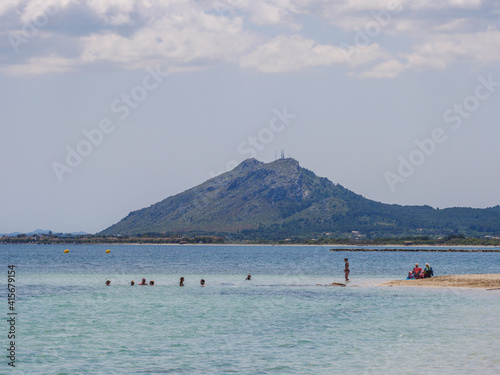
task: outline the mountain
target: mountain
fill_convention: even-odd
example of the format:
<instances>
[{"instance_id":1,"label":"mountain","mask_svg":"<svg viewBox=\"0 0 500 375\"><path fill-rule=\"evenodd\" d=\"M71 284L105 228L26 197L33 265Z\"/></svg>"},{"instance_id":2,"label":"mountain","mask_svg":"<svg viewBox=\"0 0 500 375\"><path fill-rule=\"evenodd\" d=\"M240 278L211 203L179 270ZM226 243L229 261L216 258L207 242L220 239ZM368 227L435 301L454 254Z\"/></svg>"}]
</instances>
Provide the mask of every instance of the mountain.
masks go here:
<instances>
[{"instance_id":1,"label":"mountain","mask_svg":"<svg viewBox=\"0 0 500 375\"><path fill-rule=\"evenodd\" d=\"M17 236L18 235L23 233L20 232L12 232L7 234L3 233L0 233L0 236L13 237Z\"/></svg>"},{"instance_id":2,"label":"mountain","mask_svg":"<svg viewBox=\"0 0 500 375\"><path fill-rule=\"evenodd\" d=\"M36 229L36 230L25 234L29 236L32 235L42 235L42 234L46 235L50 233L52 231L48 230Z\"/></svg>"},{"instance_id":3,"label":"mountain","mask_svg":"<svg viewBox=\"0 0 500 375\"><path fill-rule=\"evenodd\" d=\"M270 163L265 163L249 158L234 169L211 179L195 187L140 210L132 212L119 222L101 232L102 235L133 235L149 233L182 233L186 232L228 234L237 237L281 239L293 236L303 237L320 235L339 236L351 235L353 231L368 237L407 235L436 235L458 233L470 235L500 235L500 206L484 209L462 208L435 209L429 206L406 206L385 204L367 199L302 167L293 158L283 158Z\"/></svg>"},{"instance_id":4,"label":"mountain","mask_svg":"<svg viewBox=\"0 0 500 375\"><path fill-rule=\"evenodd\" d=\"M31 236L38 235L47 235L54 232L48 230L37 229L34 231L26 233L18 232L14 232L7 234L1 234L0 232L0 236L15 237L19 235L25 235L29 237ZM69 233L69 235L75 235L73 236L80 235L86 235L89 233L83 232L71 232L73 233ZM60 235L62 233L56 233Z\"/></svg>"},{"instance_id":5,"label":"mountain","mask_svg":"<svg viewBox=\"0 0 500 375\"><path fill-rule=\"evenodd\" d=\"M36 229L37 230L27 233L17 232L13 232L6 234L0 234L0 236L15 237L19 235L24 234L28 236L39 235L43 234L47 234L51 231L46 230Z\"/></svg>"}]
</instances>

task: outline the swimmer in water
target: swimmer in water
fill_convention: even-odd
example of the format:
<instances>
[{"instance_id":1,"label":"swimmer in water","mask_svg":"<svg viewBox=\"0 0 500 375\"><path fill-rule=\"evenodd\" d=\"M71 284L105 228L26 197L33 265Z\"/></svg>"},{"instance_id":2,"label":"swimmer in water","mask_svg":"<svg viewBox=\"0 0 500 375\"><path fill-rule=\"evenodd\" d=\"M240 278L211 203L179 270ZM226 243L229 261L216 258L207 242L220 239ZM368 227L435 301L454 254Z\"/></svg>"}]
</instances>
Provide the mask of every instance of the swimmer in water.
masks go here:
<instances>
[{"instance_id":1,"label":"swimmer in water","mask_svg":"<svg viewBox=\"0 0 500 375\"><path fill-rule=\"evenodd\" d=\"M109 286L111 282L112 281L108 279L107 281L106 279L105 285L108 286Z\"/></svg>"},{"instance_id":2,"label":"swimmer in water","mask_svg":"<svg viewBox=\"0 0 500 375\"><path fill-rule=\"evenodd\" d=\"M134 284L136 283L132 280L130 284L132 286L136 285Z\"/></svg>"},{"instance_id":3,"label":"swimmer in water","mask_svg":"<svg viewBox=\"0 0 500 375\"><path fill-rule=\"evenodd\" d=\"M203 279L201 279L200 283L201 287L204 287L205 285L205 280Z\"/></svg>"},{"instance_id":4,"label":"swimmer in water","mask_svg":"<svg viewBox=\"0 0 500 375\"><path fill-rule=\"evenodd\" d=\"M150 286L154 286L155 284L154 280L151 280L149 284Z\"/></svg>"},{"instance_id":5,"label":"swimmer in water","mask_svg":"<svg viewBox=\"0 0 500 375\"><path fill-rule=\"evenodd\" d=\"M182 286L180 287L184 286L184 277L180 277L180 281L179 286Z\"/></svg>"},{"instance_id":6,"label":"swimmer in water","mask_svg":"<svg viewBox=\"0 0 500 375\"><path fill-rule=\"evenodd\" d=\"M142 280L138 285L147 285L146 279L144 277Z\"/></svg>"},{"instance_id":7,"label":"swimmer in water","mask_svg":"<svg viewBox=\"0 0 500 375\"><path fill-rule=\"evenodd\" d=\"M248 275L245 280L251 280L251 274L248 274Z\"/></svg>"}]
</instances>

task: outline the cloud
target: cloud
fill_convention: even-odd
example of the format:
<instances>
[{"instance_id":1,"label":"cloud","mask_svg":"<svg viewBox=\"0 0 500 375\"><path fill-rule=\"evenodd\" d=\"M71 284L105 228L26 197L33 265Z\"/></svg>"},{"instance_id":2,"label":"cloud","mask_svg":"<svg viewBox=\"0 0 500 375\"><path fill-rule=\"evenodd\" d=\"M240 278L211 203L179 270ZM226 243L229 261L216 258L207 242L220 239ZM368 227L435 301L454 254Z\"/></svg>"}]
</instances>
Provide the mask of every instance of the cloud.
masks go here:
<instances>
[{"instance_id":1,"label":"cloud","mask_svg":"<svg viewBox=\"0 0 500 375\"><path fill-rule=\"evenodd\" d=\"M0 16L1 16L12 10L16 9L16 7L18 7L21 2L21 0L2 0L0 3Z\"/></svg>"},{"instance_id":2,"label":"cloud","mask_svg":"<svg viewBox=\"0 0 500 375\"><path fill-rule=\"evenodd\" d=\"M305 38L299 35L286 36L282 35L260 45L254 50L240 60L240 65L245 68L252 68L265 73L282 73L296 71L309 67L318 66L329 66L335 64L347 64L355 66L364 64L384 58L389 56L388 52L384 50L377 44L354 46L345 49L332 45L325 45L317 44L314 40Z\"/></svg>"},{"instance_id":3,"label":"cloud","mask_svg":"<svg viewBox=\"0 0 500 375\"><path fill-rule=\"evenodd\" d=\"M459 8L457 9L477 9L482 5L482 0L418 0L413 2L415 9L435 9L439 10Z\"/></svg>"},{"instance_id":4,"label":"cloud","mask_svg":"<svg viewBox=\"0 0 500 375\"><path fill-rule=\"evenodd\" d=\"M482 3L481 0L335 0L337 1L310 2L311 9L315 9L315 15L329 20L332 24L345 30L354 30L358 28L362 28L368 23L377 18L384 18L389 20L384 27L384 33L390 33L396 30L416 30L423 24L433 27L446 22L452 22L458 11L480 9ZM322 4L314 8L311 3Z\"/></svg>"},{"instance_id":5,"label":"cloud","mask_svg":"<svg viewBox=\"0 0 500 375\"><path fill-rule=\"evenodd\" d=\"M87 6L96 13L99 18L112 25L119 25L131 23L131 14L134 9L135 0L88 0Z\"/></svg>"},{"instance_id":6,"label":"cloud","mask_svg":"<svg viewBox=\"0 0 500 375\"><path fill-rule=\"evenodd\" d=\"M392 54L386 50L376 43L374 43L367 45L362 45L352 46L347 52L348 57L349 57L348 61L351 66L355 67L363 65L381 60L385 60L391 58Z\"/></svg>"},{"instance_id":7,"label":"cloud","mask_svg":"<svg viewBox=\"0 0 500 375\"><path fill-rule=\"evenodd\" d=\"M253 1L245 8L249 11L250 15L249 21L258 25L286 25L294 30L298 30L302 27L300 24L293 21L293 15L300 13L291 1L282 0L273 2L267 2Z\"/></svg>"},{"instance_id":8,"label":"cloud","mask_svg":"<svg viewBox=\"0 0 500 375\"><path fill-rule=\"evenodd\" d=\"M496 30L489 30L484 32L471 33L467 34L451 34L453 35L443 34L438 35L433 39L428 41L415 47L415 55L432 60L441 60L449 64L457 60L462 60L483 63L495 62L500 60L500 32ZM417 66L420 64L412 64Z\"/></svg>"},{"instance_id":9,"label":"cloud","mask_svg":"<svg viewBox=\"0 0 500 375\"><path fill-rule=\"evenodd\" d=\"M444 24L437 25L433 27L433 30L440 32L447 32L459 30L463 29L466 27L467 23L465 18L461 18L459 19L455 19L451 21Z\"/></svg>"},{"instance_id":10,"label":"cloud","mask_svg":"<svg viewBox=\"0 0 500 375\"><path fill-rule=\"evenodd\" d=\"M400 54L401 59L392 59L381 63L370 69L359 74L361 78L393 78L408 69L421 70L441 70L445 69L455 61L464 61L483 64L500 62L500 32L494 29L483 32L471 34L444 34L438 35L432 40L414 47L413 52L408 54Z\"/></svg>"},{"instance_id":11,"label":"cloud","mask_svg":"<svg viewBox=\"0 0 500 375\"><path fill-rule=\"evenodd\" d=\"M75 69L75 61L70 59L62 58L56 55L52 55L47 57L31 58L25 63L17 64L3 68L4 73L11 75L39 75L43 74L67 72Z\"/></svg>"},{"instance_id":12,"label":"cloud","mask_svg":"<svg viewBox=\"0 0 500 375\"><path fill-rule=\"evenodd\" d=\"M408 66L401 62L395 59L390 60L386 61L377 65L373 68L360 74L359 73L360 78L393 78L397 76L402 72L407 69Z\"/></svg>"},{"instance_id":13,"label":"cloud","mask_svg":"<svg viewBox=\"0 0 500 375\"><path fill-rule=\"evenodd\" d=\"M235 63L243 68L268 73L292 72L317 66L343 65L352 69L351 73L361 77L393 78L408 70L446 69L456 61L466 61L473 65L498 62L498 33L496 29L500 22L490 14L499 6L490 1L467 0L269 0L262 2L247 0L89 0L83 3L72 0L6 0L0 3L0 35L18 35L30 42L21 44L9 53L8 38L3 38L2 71L11 74L41 74L85 68L86 66L113 65L118 69L136 69L152 64L161 64L177 71L200 69L219 64ZM43 18L43 12L50 16Z\"/></svg>"},{"instance_id":14,"label":"cloud","mask_svg":"<svg viewBox=\"0 0 500 375\"><path fill-rule=\"evenodd\" d=\"M335 63L341 63L346 61L346 57L343 51L340 47L321 45L316 44L314 40L307 39L299 35L286 36L282 35L260 45L253 51L240 60L240 65L245 68L253 68L266 73L278 73L296 71L309 66L328 65Z\"/></svg>"},{"instance_id":15,"label":"cloud","mask_svg":"<svg viewBox=\"0 0 500 375\"><path fill-rule=\"evenodd\" d=\"M75 1L69 0L32 0L25 6L21 13L20 20L22 24L33 23L38 24L42 24L48 22L48 18L56 16L57 14L69 5Z\"/></svg>"},{"instance_id":16,"label":"cloud","mask_svg":"<svg viewBox=\"0 0 500 375\"><path fill-rule=\"evenodd\" d=\"M135 33L128 37L113 33L93 34L82 39L83 44L82 61L89 63L100 61L110 61L119 63L127 67L135 67L147 60L152 60L174 66L181 64L208 64L218 61L236 61L239 55L247 51L256 41L256 36L243 30L243 21L239 18L230 19L205 13L196 9L191 9L179 14L172 14L166 15L145 28L138 29Z\"/></svg>"}]
</instances>

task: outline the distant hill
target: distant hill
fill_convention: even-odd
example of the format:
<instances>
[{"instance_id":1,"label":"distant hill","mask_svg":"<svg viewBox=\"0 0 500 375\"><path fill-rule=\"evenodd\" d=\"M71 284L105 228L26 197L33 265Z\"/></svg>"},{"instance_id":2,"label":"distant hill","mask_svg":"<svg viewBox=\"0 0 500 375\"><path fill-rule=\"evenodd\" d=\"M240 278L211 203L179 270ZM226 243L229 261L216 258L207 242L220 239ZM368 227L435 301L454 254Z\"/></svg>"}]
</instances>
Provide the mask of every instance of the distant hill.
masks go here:
<instances>
[{"instance_id":1,"label":"distant hill","mask_svg":"<svg viewBox=\"0 0 500 375\"><path fill-rule=\"evenodd\" d=\"M429 206L406 206L385 204L367 199L302 167L293 158L288 158L265 163L249 158L234 169L211 179L193 188L140 210L132 212L123 219L100 233L104 235L133 235L151 233L167 234L192 232L208 234L229 234L235 238L258 238L281 239L292 237L341 236L351 235L369 237L412 235L442 235L454 233L478 236L500 234L500 206L484 209L462 208L435 209Z\"/></svg>"},{"instance_id":2,"label":"distant hill","mask_svg":"<svg viewBox=\"0 0 500 375\"><path fill-rule=\"evenodd\" d=\"M51 231L47 230L37 229L36 230L28 233L18 232L13 232L6 234L0 234L0 236L4 236L13 237L23 234L27 235L28 236L39 235L43 234L47 234Z\"/></svg>"},{"instance_id":3,"label":"distant hill","mask_svg":"<svg viewBox=\"0 0 500 375\"><path fill-rule=\"evenodd\" d=\"M13 232L6 234L1 234L0 232L0 236L15 237L19 235L33 236L36 235L47 235L54 232L48 230L37 229L34 231L26 233L20 232ZM83 232L71 232L73 233L69 233L69 235L75 235L73 236L80 235L86 235L89 233ZM60 234L62 233L57 233Z\"/></svg>"}]
</instances>

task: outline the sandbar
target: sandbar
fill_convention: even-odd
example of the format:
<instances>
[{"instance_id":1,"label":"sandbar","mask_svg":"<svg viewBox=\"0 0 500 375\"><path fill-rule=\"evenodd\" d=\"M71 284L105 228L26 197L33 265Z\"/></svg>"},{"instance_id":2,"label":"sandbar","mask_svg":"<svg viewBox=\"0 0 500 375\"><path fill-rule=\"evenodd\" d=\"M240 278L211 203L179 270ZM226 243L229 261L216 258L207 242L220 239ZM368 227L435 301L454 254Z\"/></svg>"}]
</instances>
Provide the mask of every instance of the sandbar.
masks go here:
<instances>
[{"instance_id":1,"label":"sandbar","mask_svg":"<svg viewBox=\"0 0 500 375\"><path fill-rule=\"evenodd\" d=\"M397 280L385 282L380 285L388 286L400 286L423 287L447 287L470 288L495 289L500 289L500 274L466 274L462 275L453 275L437 276L430 278L423 279Z\"/></svg>"}]
</instances>

